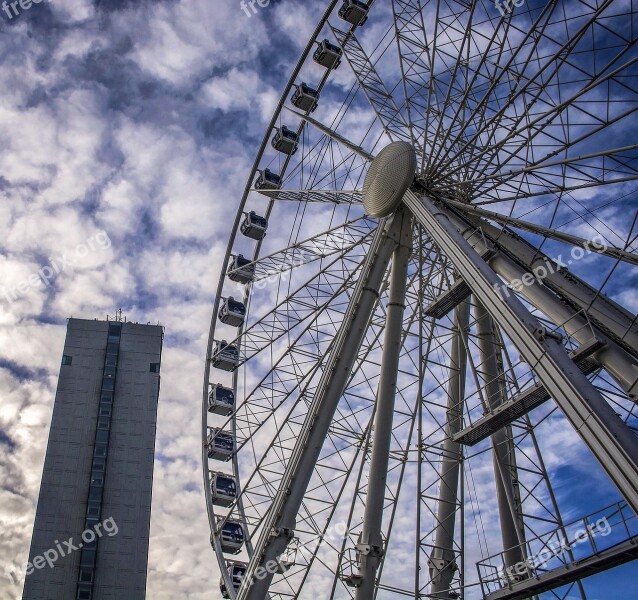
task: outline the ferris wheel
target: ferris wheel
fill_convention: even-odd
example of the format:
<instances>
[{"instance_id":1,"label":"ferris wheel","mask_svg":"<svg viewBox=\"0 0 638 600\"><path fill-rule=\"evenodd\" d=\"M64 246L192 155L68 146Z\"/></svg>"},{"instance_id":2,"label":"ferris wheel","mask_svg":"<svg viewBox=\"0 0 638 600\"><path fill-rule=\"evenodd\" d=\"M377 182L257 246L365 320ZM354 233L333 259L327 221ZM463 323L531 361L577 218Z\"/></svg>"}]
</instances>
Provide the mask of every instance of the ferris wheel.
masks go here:
<instances>
[{"instance_id":1,"label":"ferris wheel","mask_svg":"<svg viewBox=\"0 0 638 600\"><path fill-rule=\"evenodd\" d=\"M203 474L212 545L221 569L220 596L241 600L434 598L439 599L588 598L588 578L638 557L638 327L635 292L638 261L638 124L638 11L634 1L445 0L331 1L287 83L264 137L237 212L216 294L205 366L202 415Z\"/></svg>"}]
</instances>

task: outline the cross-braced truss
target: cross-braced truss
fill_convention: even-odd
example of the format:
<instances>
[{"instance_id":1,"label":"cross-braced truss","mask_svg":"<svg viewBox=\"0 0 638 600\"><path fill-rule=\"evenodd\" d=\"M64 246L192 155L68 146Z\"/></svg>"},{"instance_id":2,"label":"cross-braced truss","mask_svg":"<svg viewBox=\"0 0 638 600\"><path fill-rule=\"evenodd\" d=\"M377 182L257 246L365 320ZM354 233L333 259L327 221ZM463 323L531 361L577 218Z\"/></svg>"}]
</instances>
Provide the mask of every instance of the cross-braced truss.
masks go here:
<instances>
[{"instance_id":1,"label":"cross-braced truss","mask_svg":"<svg viewBox=\"0 0 638 600\"><path fill-rule=\"evenodd\" d=\"M638 105L638 12L635 0L545 1L397 0L354 4L331 1L289 80L264 138L240 204L223 265L211 324L203 393L203 468L212 544L220 566L224 597L248 600L307 598L368 599L588 598L589 576L636 558L638 543L638 322L633 295L638 261L638 150L635 115ZM410 142L418 159L414 182L395 214L378 220L364 214L362 182L375 155L390 142ZM267 236L252 235L245 225L248 209L268 220ZM233 392L233 402L218 410L209 400L218 385ZM234 317L227 318L229 297L235 298Z\"/></svg>"}]
</instances>

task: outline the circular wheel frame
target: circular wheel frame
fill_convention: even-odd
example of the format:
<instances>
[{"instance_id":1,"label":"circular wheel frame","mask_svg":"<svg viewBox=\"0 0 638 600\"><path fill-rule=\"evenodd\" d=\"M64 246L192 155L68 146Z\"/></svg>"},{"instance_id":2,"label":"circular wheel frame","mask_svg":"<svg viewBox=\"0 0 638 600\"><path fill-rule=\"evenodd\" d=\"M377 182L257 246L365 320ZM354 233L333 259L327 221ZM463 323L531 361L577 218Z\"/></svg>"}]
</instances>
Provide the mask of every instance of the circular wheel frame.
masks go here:
<instances>
[{"instance_id":1,"label":"circular wheel frame","mask_svg":"<svg viewBox=\"0 0 638 600\"><path fill-rule=\"evenodd\" d=\"M608 523L625 544L637 534L638 460L636 401L638 390L638 327L627 303L636 277L636 170L635 113L638 108L636 29L638 17L632 2L470 2L458 0L370 2L367 24L354 3L343 19L336 0L327 7L286 86L259 149L235 218L215 299L205 366L202 415L203 469L212 544L221 569L223 594L230 598L486 598L509 589L552 590L556 598L586 597L587 581L559 579L559 570L581 556L570 543L580 526ZM372 219L363 207L376 206L362 184L370 166L382 149L397 141L414 151L416 173L398 204L390 202L391 214ZM218 383L234 391L235 404L229 416L208 411L211 389ZM235 445L226 462L209 456L212 430L231 433ZM267 236L256 240L241 233L248 209L268 220ZM381 189L404 191L396 167L376 163ZM230 296L246 307L236 324L220 323L218 313ZM267 168L282 179L279 189L255 189L256 176ZM340 60L312 55L324 38L340 49ZM236 490L216 489L216 473L235 479ZM304 80L312 90L294 106L291 97ZM240 524L245 539L228 537L228 522ZM599 559L590 572L601 572L619 561ZM596 554L596 531L589 529L590 554ZM245 265L232 269L236 255L248 256ZM573 496L590 493L595 508ZM542 575L546 587L528 587ZM551 547L544 563L537 557Z\"/></svg>"}]
</instances>

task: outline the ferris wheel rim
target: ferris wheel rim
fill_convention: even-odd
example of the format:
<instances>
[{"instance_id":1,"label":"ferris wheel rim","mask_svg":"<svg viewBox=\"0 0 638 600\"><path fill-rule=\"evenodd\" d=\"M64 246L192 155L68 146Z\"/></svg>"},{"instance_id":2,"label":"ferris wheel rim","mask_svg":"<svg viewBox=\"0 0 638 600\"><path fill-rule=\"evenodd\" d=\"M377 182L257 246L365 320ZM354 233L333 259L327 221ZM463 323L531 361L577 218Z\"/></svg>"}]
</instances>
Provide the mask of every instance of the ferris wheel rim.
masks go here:
<instances>
[{"instance_id":1,"label":"ferris wheel rim","mask_svg":"<svg viewBox=\"0 0 638 600\"><path fill-rule=\"evenodd\" d=\"M232 583L224 566L226 562L219 538L215 511L210 488L210 473L207 443L210 428L208 424L208 398L210 390L210 380L212 352L215 341L217 318L228 266L249 195L263 155L266 149L271 134L284 108L291 90L294 86L296 79L324 25L333 11L339 0L330 0L327 8L313 35L298 60L281 95L279 102L266 129L259 149L254 160L239 204L222 263L217 289L215 294L207 344L204 372L202 410L202 462L206 504L209 527L214 543L214 547L220 569L231 597L235 597ZM236 453L232 458L234 476L240 481ZM255 249L253 260L259 256L260 242ZM236 392L237 385L236 381L237 371L233 376L233 388ZM240 507L240 518L245 522L243 511ZM233 418L233 432L235 427ZM251 548L248 555L252 554Z\"/></svg>"},{"instance_id":2,"label":"ferris wheel rim","mask_svg":"<svg viewBox=\"0 0 638 600\"><path fill-rule=\"evenodd\" d=\"M238 229L240 220L249 194L252 188L252 182L256 174L270 135L281 114L284 105L299 72L307 58L313 44L317 39L318 33L327 22L338 1L334 0L321 21L298 63L283 93L279 104L267 129L259 152L255 161L245 190L242 198L224 260L215 300L207 353L204 387L204 406L203 441L205 442L208 432L207 410L206 406L210 381L210 359L214 342L216 319L229 260L232 254L233 245ZM203 450L204 478L206 486L206 495L207 507L212 508L213 505L210 496L208 476L209 470L205 446ZM209 523L212 531L214 527L214 507L209 513ZM236 454L233 458L234 463L233 470L240 484L239 470L236 464ZM218 548L218 561L222 567L225 558ZM237 389L236 379L237 373L233 377L233 389ZM257 258L259 251L259 247L257 247L253 261ZM222 568L223 577L227 577L226 570ZM269 207L273 206L274 200L270 201ZM234 598L234 593L231 588L230 595ZM231 583L227 581L227 587Z\"/></svg>"}]
</instances>

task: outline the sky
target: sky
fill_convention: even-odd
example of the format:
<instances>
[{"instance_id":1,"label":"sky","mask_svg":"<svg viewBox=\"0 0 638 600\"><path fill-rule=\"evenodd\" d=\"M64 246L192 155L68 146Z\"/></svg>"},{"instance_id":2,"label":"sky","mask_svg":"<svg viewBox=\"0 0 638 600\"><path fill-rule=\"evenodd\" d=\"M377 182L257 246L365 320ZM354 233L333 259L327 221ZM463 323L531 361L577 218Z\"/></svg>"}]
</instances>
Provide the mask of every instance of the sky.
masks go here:
<instances>
[{"instance_id":1,"label":"sky","mask_svg":"<svg viewBox=\"0 0 638 600\"><path fill-rule=\"evenodd\" d=\"M56 0L35 5L10 19L0 19L0 232L0 397L0 565L22 572L26 563L67 317L104 319L120 308L130 321L161 323L166 327L158 424L148 585L148 598L205 598L218 583L218 570L210 547L201 478L200 403L206 340L214 293L230 227L260 139L291 68L320 13L307 3L297 2L294 10L275 2L248 18L235 0L167 2ZM3 574L0 578L0 599L21 597L21 583L15 585ZM47 284L29 284L29 277L48 267L53 273Z\"/></svg>"},{"instance_id":2,"label":"sky","mask_svg":"<svg viewBox=\"0 0 638 600\"><path fill-rule=\"evenodd\" d=\"M217 593L218 569L210 546L201 477L200 401L203 366L211 309L230 228L261 138L291 71L324 9L324 1L275 0L247 16L237 0L51 0L35 4L10 17L0 12L0 400L0 569L21 573L26 563L67 318L107 318L120 308L130 321L160 323L166 327L158 419L147 596L150 600L211 598ZM0 575L0 599L21 597L21 582ZM562 486L577 485L580 472L567 469L560 481ZM619 570L619 591L629 584L630 569ZM594 600L607 600L602 583ZM555 448L549 460L559 464L560 452Z\"/></svg>"}]
</instances>

